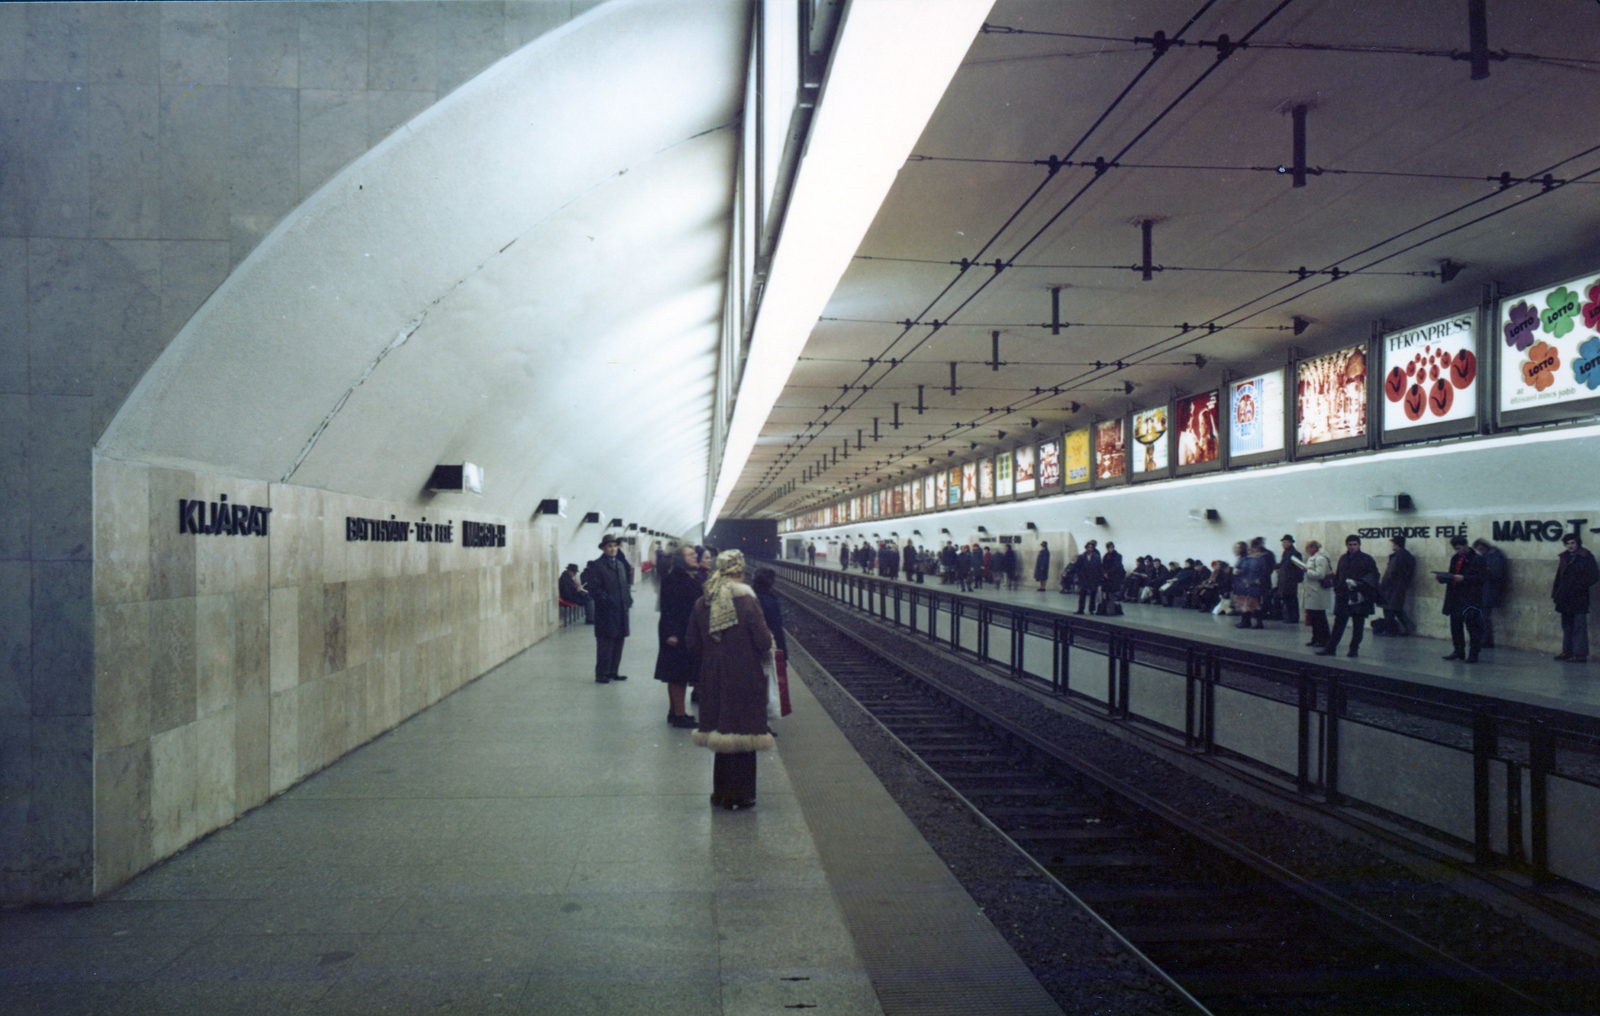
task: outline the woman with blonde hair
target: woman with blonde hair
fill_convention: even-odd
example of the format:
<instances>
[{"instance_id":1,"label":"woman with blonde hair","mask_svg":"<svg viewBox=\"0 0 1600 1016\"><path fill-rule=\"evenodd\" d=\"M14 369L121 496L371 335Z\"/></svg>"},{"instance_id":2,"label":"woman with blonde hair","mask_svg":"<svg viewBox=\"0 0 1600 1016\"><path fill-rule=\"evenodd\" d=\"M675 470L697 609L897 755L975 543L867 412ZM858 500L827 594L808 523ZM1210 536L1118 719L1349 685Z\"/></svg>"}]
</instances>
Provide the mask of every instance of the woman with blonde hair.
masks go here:
<instances>
[{"instance_id":1,"label":"woman with blonde hair","mask_svg":"<svg viewBox=\"0 0 1600 1016\"><path fill-rule=\"evenodd\" d=\"M762 664L772 659L773 640L754 590L745 583L745 561L741 552L732 550L721 553L702 597L696 603L687 630L686 646L699 657L699 722L691 740L715 752L711 803L733 811L754 806L756 794L756 751L770 750L775 742L767 724L768 680Z\"/></svg>"}]
</instances>

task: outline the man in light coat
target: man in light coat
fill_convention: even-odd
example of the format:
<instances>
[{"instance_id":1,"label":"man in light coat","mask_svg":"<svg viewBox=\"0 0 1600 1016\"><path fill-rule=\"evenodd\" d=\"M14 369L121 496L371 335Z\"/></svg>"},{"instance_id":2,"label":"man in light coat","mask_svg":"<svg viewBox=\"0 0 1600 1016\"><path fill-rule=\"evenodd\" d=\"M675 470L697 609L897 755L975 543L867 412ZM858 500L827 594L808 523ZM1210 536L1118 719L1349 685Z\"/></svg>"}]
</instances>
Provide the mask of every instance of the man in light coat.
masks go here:
<instances>
[{"instance_id":1,"label":"man in light coat","mask_svg":"<svg viewBox=\"0 0 1600 1016\"><path fill-rule=\"evenodd\" d=\"M1324 580L1332 577L1334 573L1333 563L1318 541L1312 540L1307 542L1300 598L1312 631L1312 638L1306 645L1319 648L1327 645L1329 633L1328 612L1335 605L1333 588L1324 585Z\"/></svg>"}]
</instances>

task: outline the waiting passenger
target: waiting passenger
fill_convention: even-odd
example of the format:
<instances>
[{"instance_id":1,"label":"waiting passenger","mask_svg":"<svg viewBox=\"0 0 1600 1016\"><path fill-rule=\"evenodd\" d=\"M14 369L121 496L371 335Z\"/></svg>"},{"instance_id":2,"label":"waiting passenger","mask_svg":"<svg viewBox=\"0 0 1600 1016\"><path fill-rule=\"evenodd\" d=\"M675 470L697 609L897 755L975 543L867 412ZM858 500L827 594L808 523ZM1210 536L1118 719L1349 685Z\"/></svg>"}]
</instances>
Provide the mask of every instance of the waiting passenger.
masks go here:
<instances>
[{"instance_id":1,"label":"waiting passenger","mask_svg":"<svg viewBox=\"0 0 1600 1016\"><path fill-rule=\"evenodd\" d=\"M1045 591L1050 572L1050 553L1047 541L1041 541L1040 549L1036 557L1033 574L1038 584L1038 591Z\"/></svg>"},{"instance_id":2,"label":"waiting passenger","mask_svg":"<svg viewBox=\"0 0 1600 1016\"><path fill-rule=\"evenodd\" d=\"M1327 645L1329 634L1327 611L1334 607L1335 599L1333 588L1336 581L1333 564L1317 540L1310 540L1306 546L1305 575L1302 585L1301 599L1305 609L1307 621L1312 630L1311 639L1306 646L1321 648Z\"/></svg>"},{"instance_id":3,"label":"waiting passenger","mask_svg":"<svg viewBox=\"0 0 1600 1016\"><path fill-rule=\"evenodd\" d=\"M1237 629L1265 628L1262 620L1263 604L1273 566L1271 556L1265 551L1264 538L1256 536L1249 545L1235 544L1236 548L1245 546L1245 551L1239 557L1235 565L1234 594L1234 604L1241 616Z\"/></svg>"},{"instance_id":4,"label":"waiting passenger","mask_svg":"<svg viewBox=\"0 0 1600 1016\"><path fill-rule=\"evenodd\" d=\"M585 614L585 624L594 625L594 609L592 597L583 589L578 579L579 570L577 564L568 564L558 579L558 591L559 599L565 602L582 606Z\"/></svg>"},{"instance_id":5,"label":"waiting passenger","mask_svg":"<svg viewBox=\"0 0 1600 1016\"><path fill-rule=\"evenodd\" d=\"M1361 550L1361 538L1352 534L1346 538L1346 552L1340 559L1335 570L1335 621L1326 646L1318 651L1319 655L1335 655L1347 623L1353 619L1354 623L1348 657L1356 657L1363 635L1366 618L1374 612L1380 578L1375 561Z\"/></svg>"},{"instance_id":6,"label":"waiting passenger","mask_svg":"<svg viewBox=\"0 0 1600 1016\"><path fill-rule=\"evenodd\" d=\"M1408 636L1414 633L1415 627L1405 610L1415 572L1415 557L1405 549L1406 538L1402 533L1391 537L1391 554L1386 565L1380 585L1380 589L1386 624L1383 634L1398 637ZM1373 622L1374 633L1378 634L1377 622Z\"/></svg>"},{"instance_id":7,"label":"waiting passenger","mask_svg":"<svg viewBox=\"0 0 1600 1016\"><path fill-rule=\"evenodd\" d=\"M1561 618L1563 640L1561 652L1553 658L1559 660L1586 663L1588 656L1587 616L1590 604L1590 587L1600 580L1600 571L1592 554L1584 548L1577 533L1573 532L1563 536L1564 551L1559 557L1552 593L1555 608Z\"/></svg>"},{"instance_id":8,"label":"waiting passenger","mask_svg":"<svg viewBox=\"0 0 1600 1016\"><path fill-rule=\"evenodd\" d=\"M1485 580L1483 590L1481 647L1487 649L1495 647L1493 612L1503 601L1508 578L1508 562L1505 554L1487 540L1480 538L1473 542L1473 547L1482 560L1485 567Z\"/></svg>"},{"instance_id":9,"label":"waiting passenger","mask_svg":"<svg viewBox=\"0 0 1600 1016\"><path fill-rule=\"evenodd\" d=\"M698 556L693 546L685 545L669 561L661 582L659 597L660 615L658 622L658 654L653 677L667 684L669 702L668 725L681 728L693 728L697 722L686 712L685 701L687 687L695 682L698 671L698 662L685 645L688 625L695 604L703 590L695 576L698 570Z\"/></svg>"},{"instance_id":10,"label":"waiting passenger","mask_svg":"<svg viewBox=\"0 0 1600 1016\"><path fill-rule=\"evenodd\" d=\"M1078 608L1076 613L1080 615L1085 614L1085 603L1090 612L1094 612L1103 575L1101 558L1096 541L1092 539L1086 542L1085 547L1075 563L1075 579L1078 590Z\"/></svg>"},{"instance_id":11,"label":"waiting passenger","mask_svg":"<svg viewBox=\"0 0 1600 1016\"><path fill-rule=\"evenodd\" d=\"M775 592L776 573L771 567L758 567L751 582L774 642L774 664L780 696L780 715L787 716L792 711L789 698L786 663L787 646L781 604Z\"/></svg>"},{"instance_id":12,"label":"waiting passenger","mask_svg":"<svg viewBox=\"0 0 1600 1016\"><path fill-rule=\"evenodd\" d=\"M745 562L742 553L733 549L721 555L715 573L695 607L687 632L687 646L699 659L700 717L692 741L715 752L711 804L731 810L753 807L756 799L756 751L770 750L775 743L767 722L768 681L762 664L771 657L773 640L754 592L744 581Z\"/></svg>"},{"instance_id":13,"label":"waiting passenger","mask_svg":"<svg viewBox=\"0 0 1600 1016\"><path fill-rule=\"evenodd\" d=\"M1483 589L1486 573L1485 565L1463 535L1450 538L1450 544L1454 552L1446 572L1435 573L1438 581L1446 586L1442 612L1449 616L1453 651L1443 659L1477 663L1482 642L1482 615Z\"/></svg>"}]
</instances>

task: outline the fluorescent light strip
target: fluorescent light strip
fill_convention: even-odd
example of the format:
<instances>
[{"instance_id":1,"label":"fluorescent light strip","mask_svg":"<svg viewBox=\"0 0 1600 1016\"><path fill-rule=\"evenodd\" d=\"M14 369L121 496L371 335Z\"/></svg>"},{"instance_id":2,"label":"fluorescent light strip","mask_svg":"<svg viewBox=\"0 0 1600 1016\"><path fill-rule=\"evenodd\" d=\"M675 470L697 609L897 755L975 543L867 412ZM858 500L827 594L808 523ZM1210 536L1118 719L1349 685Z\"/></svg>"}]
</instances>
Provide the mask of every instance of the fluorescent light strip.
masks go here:
<instances>
[{"instance_id":1,"label":"fluorescent light strip","mask_svg":"<svg viewBox=\"0 0 1600 1016\"><path fill-rule=\"evenodd\" d=\"M992 0L853 0L845 13L760 308L707 522L714 522L738 482L751 451L817 321L992 6Z\"/></svg>"}]
</instances>

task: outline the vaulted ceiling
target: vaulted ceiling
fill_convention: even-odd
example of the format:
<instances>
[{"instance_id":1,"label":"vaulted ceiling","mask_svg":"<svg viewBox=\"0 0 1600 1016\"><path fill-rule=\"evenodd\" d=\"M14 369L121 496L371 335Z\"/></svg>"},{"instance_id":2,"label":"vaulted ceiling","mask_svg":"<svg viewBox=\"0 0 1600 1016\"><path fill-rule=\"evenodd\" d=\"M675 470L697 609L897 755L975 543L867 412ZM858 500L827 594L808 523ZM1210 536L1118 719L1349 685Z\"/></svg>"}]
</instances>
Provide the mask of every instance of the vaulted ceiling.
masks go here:
<instances>
[{"instance_id":1,"label":"vaulted ceiling","mask_svg":"<svg viewBox=\"0 0 1600 1016\"><path fill-rule=\"evenodd\" d=\"M1282 364L1293 350L1316 353L1368 338L1375 321L1403 327L1476 305L1486 283L1528 289L1594 252L1600 220L1600 146L1591 125L1600 109L1600 7L1592 3L1504 0L1488 3L1483 66L1473 63L1468 2L1309 0L998 1L822 315L727 503L727 516L787 516L993 448L1218 385L1226 373ZM1304 175L1295 174L1296 118L1304 118Z\"/></svg>"}]
</instances>

